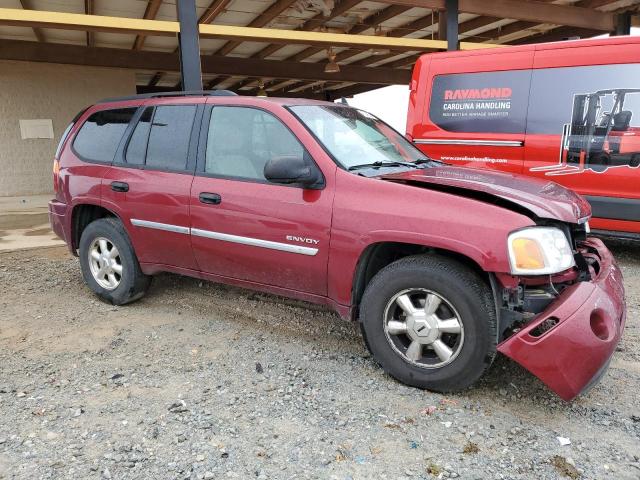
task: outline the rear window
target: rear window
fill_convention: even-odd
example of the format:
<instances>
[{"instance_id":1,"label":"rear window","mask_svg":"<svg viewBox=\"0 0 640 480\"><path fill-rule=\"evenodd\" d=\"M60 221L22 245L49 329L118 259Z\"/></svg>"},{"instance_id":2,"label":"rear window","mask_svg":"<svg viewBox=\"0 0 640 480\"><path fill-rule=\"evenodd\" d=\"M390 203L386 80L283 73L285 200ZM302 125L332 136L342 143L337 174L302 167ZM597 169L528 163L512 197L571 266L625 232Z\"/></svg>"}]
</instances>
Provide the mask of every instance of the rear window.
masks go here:
<instances>
[{"instance_id":1,"label":"rear window","mask_svg":"<svg viewBox=\"0 0 640 480\"><path fill-rule=\"evenodd\" d=\"M516 70L512 71L439 75L434 78L429 109L430 120L443 130L453 132L482 133L524 133L525 129L531 74L531 70Z\"/></svg>"},{"instance_id":2,"label":"rear window","mask_svg":"<svg viewBox=\"0 0 640 480\"><path fill-rule=\"evenodd\" d=\"M60 139L54 155L54 159L59 159L61 152L63 146L70 132L74 125L73 121L67 127L63 133Z\"/></svg>"},{"instance_id":3,"label":"rear window","mask_svg":"<svg viewBox=\"0 0 640 480\"><path fill-rule=\"evenodd\" d=\"M104 110L94 113L87 119L78 132L73 143L74 150L82 159L98 162L109 163L113 161L117 148L128 125L137 109L135 106L131 108L127 108Z\"/></svg>"}]
</instances>

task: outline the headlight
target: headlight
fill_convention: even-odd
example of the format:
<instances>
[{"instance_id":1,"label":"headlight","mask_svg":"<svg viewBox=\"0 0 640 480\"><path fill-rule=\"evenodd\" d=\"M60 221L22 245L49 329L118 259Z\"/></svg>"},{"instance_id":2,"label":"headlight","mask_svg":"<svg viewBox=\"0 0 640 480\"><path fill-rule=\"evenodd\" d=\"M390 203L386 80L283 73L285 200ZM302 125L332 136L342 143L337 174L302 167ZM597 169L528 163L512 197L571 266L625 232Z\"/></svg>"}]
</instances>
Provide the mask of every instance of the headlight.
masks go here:
<instances>
[{"instance_id":1,"label":"headlight","mask_svg":"<svg viewBox=\"0 0 640 480\"><path fill-rule=\"evenodd\" d=\"M565 235L560 229L551 227L532 227L512 232L508 238L508 246L511 269L511 273L515 275L541 275L561 272L575 265L572 250Z\"/></svg>"}]
</instances>

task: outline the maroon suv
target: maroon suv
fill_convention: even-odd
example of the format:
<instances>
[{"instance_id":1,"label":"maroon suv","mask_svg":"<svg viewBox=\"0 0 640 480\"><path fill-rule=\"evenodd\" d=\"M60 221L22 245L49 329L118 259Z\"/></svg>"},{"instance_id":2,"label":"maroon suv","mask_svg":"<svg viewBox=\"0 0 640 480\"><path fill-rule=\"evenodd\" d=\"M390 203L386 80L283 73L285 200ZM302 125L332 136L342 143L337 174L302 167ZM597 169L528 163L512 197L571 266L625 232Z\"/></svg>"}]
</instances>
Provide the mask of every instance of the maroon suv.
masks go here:
<instances>
[{"instance_id":1,"label":"maroon suv","mask_svg":"<svg viewBox=\"0 0 640 480\"><path fill-rule=\"evenodd\" d=\"M571 400L601 375L620 339L625 323L625 299L620 271L602 241L588 237L589 206L583 198L551 181L442 165L428 158L389 126L368 113L344 105L304 100L247 98L220 91L139 96L103 101L80 113L64 133L53 164L56 198L49 203L52 228L79 258L85 281L98 296L117 305L141 298L155 273L167 271L259 290L330 306L345 318L358 320L372 355L389 374L410 385L443 392L469 387L484 373L498 350L525 366L564 399Z\"/></svg>"}]
</instances>

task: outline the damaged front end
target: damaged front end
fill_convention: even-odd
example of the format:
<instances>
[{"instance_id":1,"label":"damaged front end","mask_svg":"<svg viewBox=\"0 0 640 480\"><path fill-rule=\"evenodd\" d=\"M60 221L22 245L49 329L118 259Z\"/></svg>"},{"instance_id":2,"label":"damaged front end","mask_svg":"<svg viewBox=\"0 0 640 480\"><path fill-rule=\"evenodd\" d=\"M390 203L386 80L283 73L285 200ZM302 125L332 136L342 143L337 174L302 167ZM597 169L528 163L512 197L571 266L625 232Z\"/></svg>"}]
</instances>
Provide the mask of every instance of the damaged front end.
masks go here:
<instances>
[{"instance_id":1,"label":"damaged front end","mask_svg":"<svg viewBox=\"0 0 640 480\"><path fill-rule=\"evenodd\" d=\"M581 227L567 232L571 239L576 266L559 274L542 276L515 276L497 273L493 282L499 318L499 339L498 350L524 367L536 376L563 399L570 401L593 385L604 372L620 340L625 325L626 307L622 276L611 253L599 239L587 237L585 229Z\"/></svg>"}]
</instances>

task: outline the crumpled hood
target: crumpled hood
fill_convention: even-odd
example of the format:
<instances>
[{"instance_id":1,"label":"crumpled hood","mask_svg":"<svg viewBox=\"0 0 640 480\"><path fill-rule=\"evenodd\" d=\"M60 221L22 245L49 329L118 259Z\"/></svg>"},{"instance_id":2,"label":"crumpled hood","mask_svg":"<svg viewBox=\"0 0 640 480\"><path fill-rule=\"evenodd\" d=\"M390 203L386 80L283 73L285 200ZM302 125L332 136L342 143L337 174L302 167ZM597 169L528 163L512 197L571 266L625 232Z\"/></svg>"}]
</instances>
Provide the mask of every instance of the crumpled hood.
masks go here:
<instances>
[{"instance_id":1,"label":"crumpled hood","mask_svg":"<svg viewBox=\"0 0 640 480\"><path fill-rule=\"evenodd\" d=\"M379 176L383 180L399 182L425 188L443 186L453 190L478 192L491 195L523 207L538 217L543 218L555 219L571 223L578 223L578 220L591 215L591 207L584 198L572 191L554 182L550 181L506 173L482 170L465 167L443 166Z\"/></svg>"}]
</instances>

